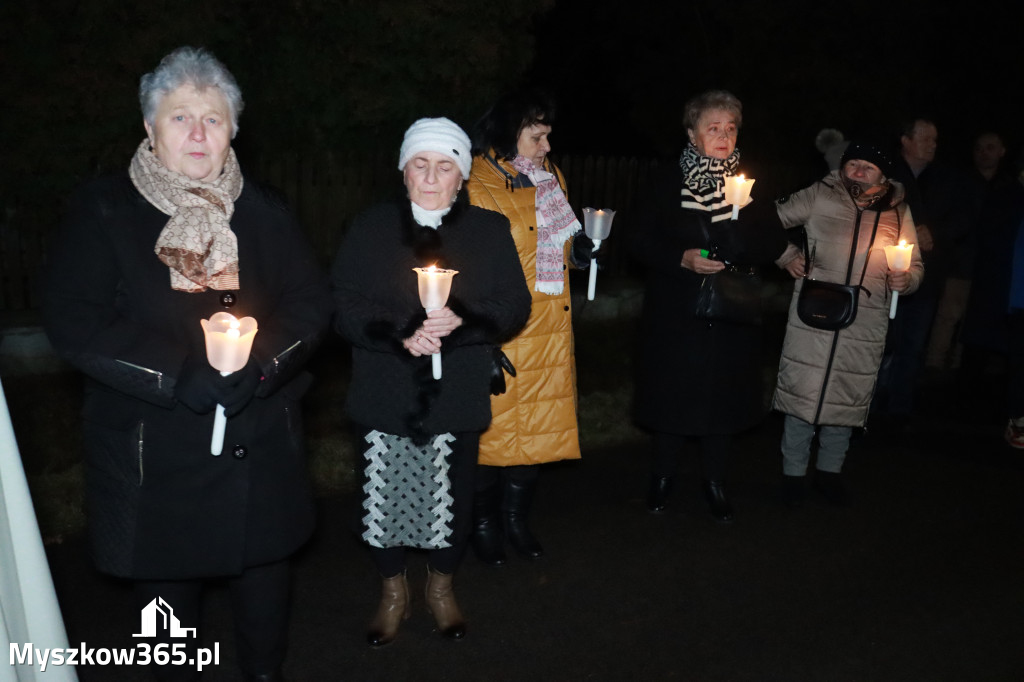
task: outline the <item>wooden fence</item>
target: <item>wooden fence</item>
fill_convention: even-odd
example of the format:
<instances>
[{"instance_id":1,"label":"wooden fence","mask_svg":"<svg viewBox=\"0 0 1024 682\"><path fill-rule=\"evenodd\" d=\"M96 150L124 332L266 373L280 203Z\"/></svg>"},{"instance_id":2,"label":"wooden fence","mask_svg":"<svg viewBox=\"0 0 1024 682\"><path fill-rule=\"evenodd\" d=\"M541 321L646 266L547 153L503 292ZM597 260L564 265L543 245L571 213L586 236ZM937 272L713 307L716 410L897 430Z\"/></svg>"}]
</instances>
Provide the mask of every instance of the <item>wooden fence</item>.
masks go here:
<instances>
[{"instance_id":1,"label":"wooden fence","mask_svg":"<svg viewBox=\"0 0 1024 682\"><path fill-rule=\"evenodd\" d=\"M393 155L359 158L333 152L319 152L310 154L296 154L254 161L255 176L283 191L307 233L314 249L325 267L329 264L351 219L360 211L385 198L394 196L401 180ZM620 157L563 156L555 158L567 179L570 202L582 220L582 207L609 208L617 210L611 238L601 247L608 251L601 264L612 274L628 266L618 238L630 228L630 211L637 189L657 164L657 160ZM27 206L8 210L0 218L0 311L36 310L41 303L40 276L46 261L47 245L53 237L60 218L59 205Z\"/></svg>"}]
</instances>

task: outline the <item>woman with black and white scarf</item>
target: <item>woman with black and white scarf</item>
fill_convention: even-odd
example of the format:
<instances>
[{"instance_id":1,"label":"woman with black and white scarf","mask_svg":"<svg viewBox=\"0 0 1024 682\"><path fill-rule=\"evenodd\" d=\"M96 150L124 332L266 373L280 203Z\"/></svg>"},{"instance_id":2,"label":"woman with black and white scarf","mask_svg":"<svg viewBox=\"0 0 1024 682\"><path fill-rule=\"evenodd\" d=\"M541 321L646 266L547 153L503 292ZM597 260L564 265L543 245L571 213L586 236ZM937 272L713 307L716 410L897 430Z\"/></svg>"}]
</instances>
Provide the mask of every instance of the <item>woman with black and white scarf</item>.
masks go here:
<instances>
[{"instance_id":1,"label":"woman with black and white scarf","mask_svg":"<svg viewBox=\"0 0 1024 682\"><path fill-rule=\"evenodd\" d=\"M637 424L653 433L653 464L647 503L651 513L665 510L682 452L690 440L700 448L704 492L715 520L726 522L733 520L733 507L724 485L734 434L756 424L766 414L761 383L760 326L698 319L694 312L703 279L725 268L727 263L744 266L770 263L786 249L786 240L770 201L754 201L743 207L737 219L732 218L733 208L724 197L724 177L739 174L740 151L735 146L742 119L742 104L733 94L723 91L709 91L691 99L684 110L688 141L678 163L646 186L637 206L636 229L630 244L633 255L646 268L646 288L637 366L635 417Z\"/></svg>"}]
</instances>

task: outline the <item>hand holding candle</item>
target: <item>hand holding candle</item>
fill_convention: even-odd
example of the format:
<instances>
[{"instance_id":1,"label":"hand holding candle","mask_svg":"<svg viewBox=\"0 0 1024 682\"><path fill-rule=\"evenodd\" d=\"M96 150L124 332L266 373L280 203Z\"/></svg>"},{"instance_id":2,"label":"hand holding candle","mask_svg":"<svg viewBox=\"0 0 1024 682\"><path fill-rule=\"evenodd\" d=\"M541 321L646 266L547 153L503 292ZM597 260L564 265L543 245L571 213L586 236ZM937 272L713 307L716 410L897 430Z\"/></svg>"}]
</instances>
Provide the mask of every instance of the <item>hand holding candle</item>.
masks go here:
<instances>
[{"instance_id":1,"label":"hand holding candle","mask_svg":"<svg viewBox=\"0 0 1024 682\"><path fill-rule=\"evenodd\" d=\"M615 211L610 209L595 209L587 207L583 209L585 229L585 233L593 241L593 248L592 253L598 250L602 241L609 235ZM597 264L591 257L588 292L587 300L594 300L596 291Z\"/></svg>"},{"instance_id":2,"label":"hand holding candle","mask_svg":"<svg viewBox=\"0 0 1024 682\"><path fill-rule=\"evenodd\" d=\"M419 297L422 305L428 313L445 307L450 291L453 278L459 271L447 269L440 269L432 265L426 268L413 268L417 275ZM439 380L442 376L440 351L432 355L432 367L434 380Z\"/></svg>"},{"instance_id":3,"label":"hand holding candle","mask_svg":"<svg viewBox=\"0 0 1024 682\"><path fill-rule=\"evenodd\" d=\"M905 240L900 240L899 245L888 245L884 247L885 254L889 270L906 272L910 266L914 244L907 244ZM898 296L899 292L894 290L892 296L889 314L889 319L894 319L896 313Z\"/></svg>"},{"instance_id":4,"label":"hand holding candle","mask_svg":"<svg viewBox=\"0 0 1024 682\"><path fill-rule=\"evenodd\" d=\"M207 358L211 366L225 376L242 369L248 362L254 336L258 330L256 320L250 316L239 320L227 312L218 312L208 320L201 320L205 338ZM221 455L226 423L223 405L217 405L213 433L211 444L211 455Z\"/></svg>"},{"instance_id":5,"label":"hand holding candle","mask_svg":"<svg viewBox=\"0 0 1024 682\"><path fill-rule=\"evenodd\" d=\"M755 180L751 179L746 179L742 174L738 176L728 176L724 178L724 189L725 201L733 206L731 220L737 220L739 215L739 209L749 203L750 199L751 190Z\"/></svg>"}]
</instances>

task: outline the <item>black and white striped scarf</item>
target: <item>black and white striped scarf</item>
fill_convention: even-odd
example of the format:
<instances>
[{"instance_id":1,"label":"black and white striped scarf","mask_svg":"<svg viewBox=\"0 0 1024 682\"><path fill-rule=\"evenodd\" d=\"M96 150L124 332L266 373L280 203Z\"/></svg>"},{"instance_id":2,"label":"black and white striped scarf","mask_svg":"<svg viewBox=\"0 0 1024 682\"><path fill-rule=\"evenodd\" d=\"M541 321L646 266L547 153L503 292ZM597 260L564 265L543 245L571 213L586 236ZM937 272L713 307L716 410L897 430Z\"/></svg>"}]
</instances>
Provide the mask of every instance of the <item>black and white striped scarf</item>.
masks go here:
<instances>
[{"instance_id":1,"label":"black and white striped scarf","mask_svg":"<svg viewBox=\"0 0 1024 682\"><path fill-rule=\"evenodd\" d=\"M735 149L731 155L724 160L701 155L692 144L687 144L680 157L680 166L683 172L683 186L681 190L682 208L712 212L711 222L717 222L731 219L732 205L725 202L723 177L735 175L740 157L739 149Z\"/></svg>"}]
</instances>

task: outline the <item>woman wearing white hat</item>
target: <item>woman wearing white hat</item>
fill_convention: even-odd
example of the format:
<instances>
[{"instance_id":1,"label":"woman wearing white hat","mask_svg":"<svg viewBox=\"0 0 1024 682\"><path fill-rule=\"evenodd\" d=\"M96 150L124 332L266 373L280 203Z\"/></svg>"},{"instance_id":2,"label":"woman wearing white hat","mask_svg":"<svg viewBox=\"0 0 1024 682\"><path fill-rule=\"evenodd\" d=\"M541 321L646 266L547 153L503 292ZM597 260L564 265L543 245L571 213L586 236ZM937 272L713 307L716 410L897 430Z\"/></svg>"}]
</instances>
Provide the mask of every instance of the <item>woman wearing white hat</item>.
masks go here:
<instances>
[{"instance_id":1,"label":"woman wearing white hat","mask_svg":"<svg viewBox=\"0 0 1024 682\"><path fill-rule=\"evenodd\" d=\"M459 194L471 167L470 141L461 128L446 118L418 119L407 131L398 157L408 199L371 208L354 221L336 257L332 273L336 331L352 345L353 379L347 395L346 411L365 450L361 534L383 579L382 600L367 637L373 647L393 641L402 620L409 617L410 600L405 569L406 548L428 550L426 602L444 636L458 639L465 635L465 623L452 592L452 576L465 552L472 519L473 478L480 433L490 425L490 388L495 346L515 335L525 323L530 311L530 298L506 217L471 206ZM415 268L431 266L456 270L446 307L426 313L419 300ZM431 354L443 355L443 378L433 379Z\"/></svg>"}]
</instances>

